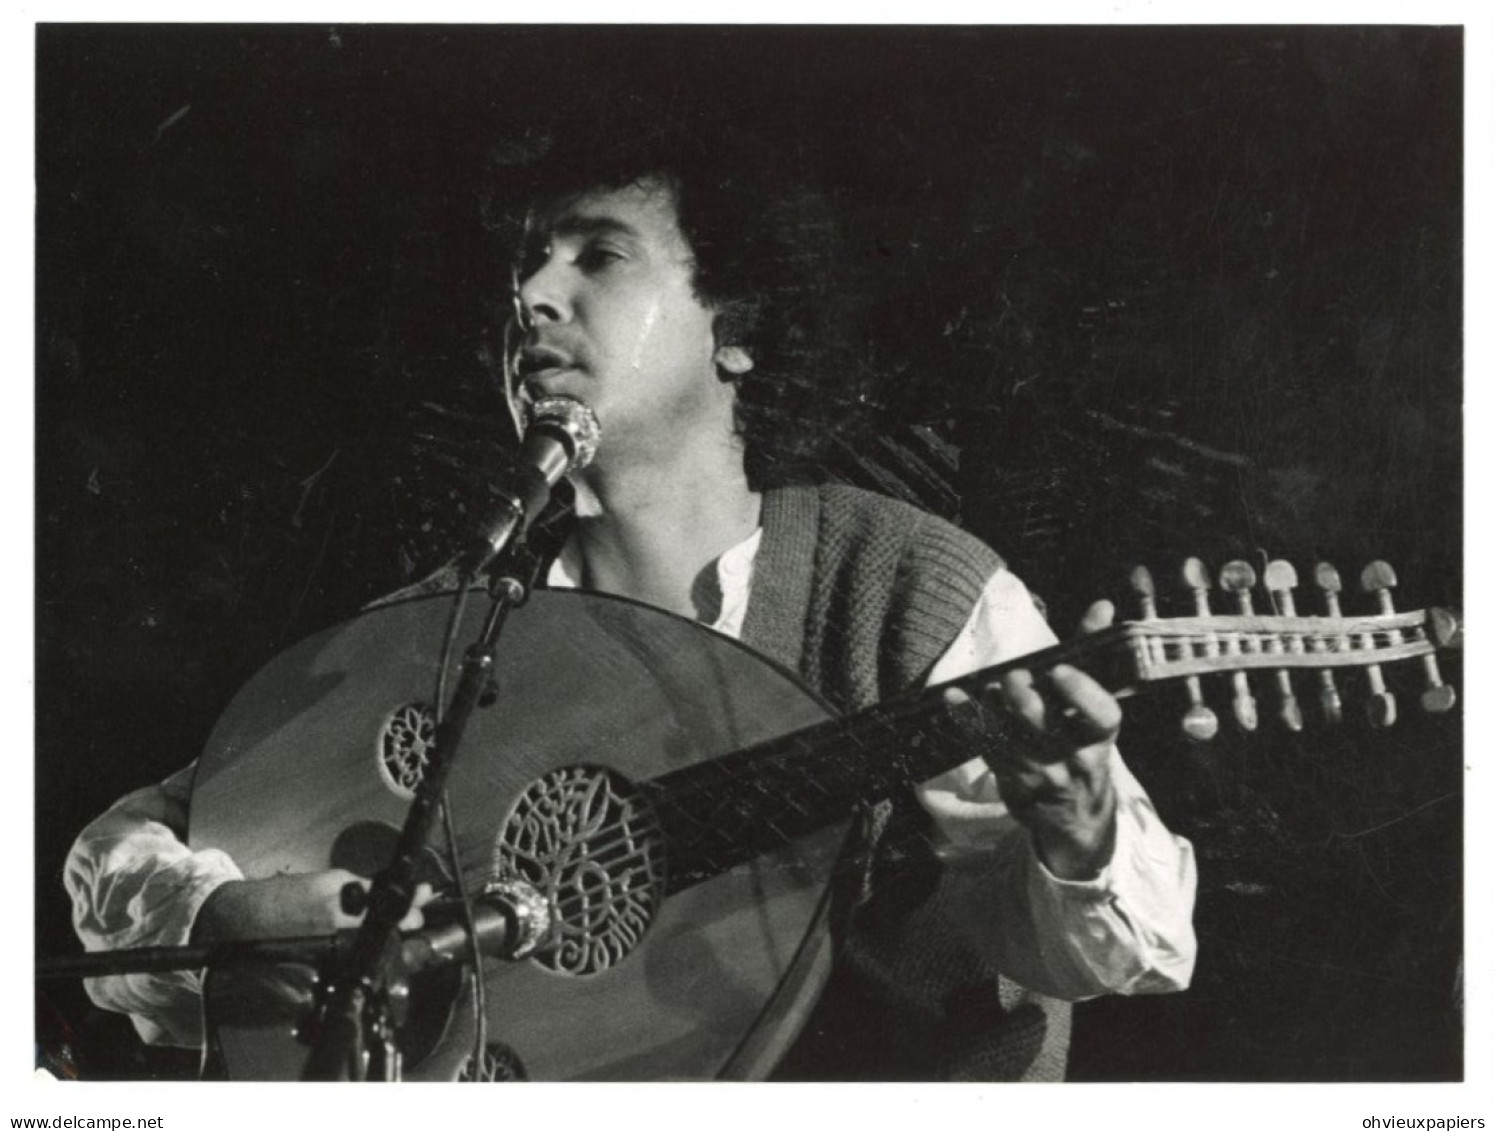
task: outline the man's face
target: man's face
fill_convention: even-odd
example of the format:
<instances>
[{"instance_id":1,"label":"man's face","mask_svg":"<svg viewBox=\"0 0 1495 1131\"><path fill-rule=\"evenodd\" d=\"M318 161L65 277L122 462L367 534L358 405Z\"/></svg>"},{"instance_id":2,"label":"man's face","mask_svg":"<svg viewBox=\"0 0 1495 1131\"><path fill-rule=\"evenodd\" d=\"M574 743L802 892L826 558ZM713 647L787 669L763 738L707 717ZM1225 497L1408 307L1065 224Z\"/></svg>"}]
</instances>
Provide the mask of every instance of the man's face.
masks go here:
<instances>
[{"instance_id":1,"label":"man's face","mask_svg":"<svg viewBox=\"0 0 1495 1131\"><path fill-rule=\"evenodd\" d=\"M680 430L731 426L731 387L717 379L712 313L694 294L692 251L678 227L674 194L663 182L647 178L623 189L591 191L562 201L530 220L523 253L515 272L515 294L520 333L511 361L524 395L559 394L577 397L593 409L603 430L602 454L614 458L629 449L692 433Z\"/></svg>"}]
</instances>

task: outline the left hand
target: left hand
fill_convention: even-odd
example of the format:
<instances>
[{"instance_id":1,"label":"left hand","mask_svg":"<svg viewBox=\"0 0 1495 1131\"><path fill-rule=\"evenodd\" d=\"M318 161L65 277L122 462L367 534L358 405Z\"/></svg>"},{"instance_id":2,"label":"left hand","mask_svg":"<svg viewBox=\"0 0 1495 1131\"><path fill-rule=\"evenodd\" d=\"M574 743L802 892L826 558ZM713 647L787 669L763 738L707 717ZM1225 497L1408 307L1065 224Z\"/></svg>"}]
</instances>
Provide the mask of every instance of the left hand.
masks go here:
<instances>
[{"instance_id":1,"label":"left hand","mask_svg":"<svg viewBox=\"0 0 1495 1131\"><path fill-rule=\"evenodd\" d=\"M1009 671L985 687L979 703L988 739L981 753L996 776L999 791L1011 814L1032 832L1041 858L1052 873L1062 879L1088 879L1098 875L1111 858L1115 837L1116 794L1108 766L1123 714L1117 700L1091 677L1070 665L1059 665L1036 675L1025 668ZM1108 626L1115 614L1110 602L1100 601L1089 608L1081 625L1081 635ZM954 688L945 695L948 703L958 708L970 698Z\"/></svg>"}]
</instances>

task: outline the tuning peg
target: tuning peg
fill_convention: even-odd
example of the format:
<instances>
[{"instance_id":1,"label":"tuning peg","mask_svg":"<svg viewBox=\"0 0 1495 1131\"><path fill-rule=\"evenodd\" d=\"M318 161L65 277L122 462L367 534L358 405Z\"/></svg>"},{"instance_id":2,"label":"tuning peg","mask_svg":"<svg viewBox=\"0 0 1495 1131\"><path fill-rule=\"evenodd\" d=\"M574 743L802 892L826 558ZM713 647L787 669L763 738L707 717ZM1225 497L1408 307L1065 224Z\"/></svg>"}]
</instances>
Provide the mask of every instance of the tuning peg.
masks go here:
<instances>
[{"instance_id":1,"label":"tuning peg","mask_svg":"<svg viewBox=\"0 0 1495 1131\"><path fill-rule=\"evenodd\" d=\"M1320 561L1315 567L1315 583L1323 595L1327 616L1338 619L1342 617L1338 594L1342 591L1343 586L1338 569L1329 563Z\"/></svg>"},{"instance_id":2,"label":"tuning peg","mask_svg":"<svg viewBox=\"0 0 1495 1131\"><path fill-rule=\"evenodd\" d=\"M1219 584L1222 590L1235 594L1239 612L1245 616L1254 615L1251 603L1250 590L1256 583L1256 573L1249 563L1238 560L1227 563L1220 571ZM1231 673L1233 692L1232 709L1238 724L1243 730L1254 731L1258 725L1257 703L1251 693L1248 679L1244 670Z\"/></svg>"},{"instance_id":3,"label":"tuning peg","mask_svg":"<svg viewBox=\"0 0 1495 1131\"><path fill-rule=\"evenodd\" d=\"M1366 669L1372 697L1367 702L1367 712L1372 726L1382 728L1391 726L1396 721L1396 699L1387 688L1379 664L1371 664ZM1362 571L1360 579L1362 591L1376 595L1381 615L1392 615L1395 611L1390 591L1397 583L1396 575L1390 565L1381 561L1372 561Z\"/></svg>"},{"instance_id":4,"label":"tuning peg","mask_svg":"<svg viewBox=\"0 0 1495 1131\"><path fill-rule=\"evenodd\" d=\"M1128 582L1136 601L1139 619L1145 621L1156 620L1158 616L1156 607L1154 582L1150 572L1145 566L1139 565L1131 570L1128 576ZM1145 634L1142 638L1149 660L1160 663L1166 660L1164 642L1153 634Z\"/></svg>"},{"instance_id":5,"label":"tuning peg","mask_svg":"<svg viewBox=\"0 0 1495 1131\"><path fill-rule=\"evenodd\" d=\"M1197 556L1186 559L1181 568L1181 575L1185 585L1195 595L1196 612L1203 616L1211 615L1208 603L1208 594L1212 583L1207 567Z\"/></svg>"},{"instance_id":6,"label":"tuning peg","mask_svg":"<svg viewBox=\"0 0 1495 1131\"><path fill-rule=\"evenodd\" d=\"M1431 653L1422 657L1427 686L1420 697L1420 704L1424 711L1431 713L1443 713L1452 708L1457 698L1454 689L1443 682L1436 657ZM1394 569L1383 561L1375 561L1366 566L1361 577L1362 588L1376 596L1382 615L1392 615L1395 611L1390 590L1398 584Z\"/></svg>"},{"instance_id":7,"label":"tuning peg","mask_svg":"<svg viewBox=\"0 0 1495 1131\"><path fill-rule=\"evenodd\" d=\"M1293 592L1299 583L1297 572L1290 562L1283 560L1273 560L1267 564L1263 576L1263 583L1273 600L1274 610L1278 615L1290 617L1296 616L1295 601Z\"/></svg>"},{"instance_id":8,"label":"tuning peg","mask_svg":"<svg viewBox=\"0 0 1495 1131\"><path fill-rule=\"evenodd\" d=\"M1365 565L1360 577L1361 591L1376 595L1381 615L1394 615L1396 611L1390 591L1397 586L1398 580L1392 567L1386 562L1377 560Z\"/></svg>"},{"instance_id":9,"label":"tuning peg","mask_svg":"<svg viewBox=\"0 0 1495 1131\"><path fill-rule=\"evenodd\" d=\"M1157 617L1154 582L1150 572L1144 565L1138 565L1131 570L1128 576L1128 582L1138 605L1140 619L1151 620Z\"/></svg>"},{"instance_id":10,"label":"tuning peg","mask_svg":"<svg viewBox=\"0 0 1495 1131\"><path fill-rule=\"evenodd\" d=\"M1421 698L1421 704L1425 710L1435 713L1440 713L1449 710L1457 699L1453 688L1442 683L1435 656L1430 655L1423 658L1430 685ZM1458 619L1447 610L1432 608L1428 613L1427 636L1437 647L1452 647L1460 640L1462 632Z\"/></svg>"},{"instance_id":11,"label":"tuning peg","mask_svg":"<svg viewBox=\"0 0 1495 1131\"><path fill-rule=\"evenodd\" d=\"M1282 560L1275 560L1268 563L1264 572L1263 581L1273 602L1275 612L1280 616L1291 617L1296 615L1293 591L1298 584L1297 572L1291 564ZM1288 671L1279 668L1275 673L1280 697L1278 717L1287 728L1295 732L1303 729L1303 715L1295 696ZM1289 634L1281 644L1284 651L1302 652L1302 637Z\"/></svg>"},{"instance_id":12,"label":"tuning peg","mask_svg":"<svg viewBox=\"0 0 1495 1131\"><path fill-rule=\"evenodd\" d=\"M1253 615L1250 594L1250 590L1256 585L1257 577L1255 570L1247 561L1235 560L1225 564L1221 569L1219 577L1220 588L1224 591L1234 593L1240 610L1245 615Z\"/></svg>"},{"instance_id":13,"label":"tuning peg","mask_svg":"<svg viewBox=\"0 0 1495 1131\"><path fill-rule=\"evenodd\" d=\"M1458 698L1453 687L1442 682L1435 658L1429 655L1423 657L1429 685L1420 695L1420 705L1425 712L1437 714L1446 712L1454 706Z\"/></svg>"},{"instance_id":14,"label":"tuning peg","mask_svg":"<svg viewBox=\"0 0 1495 1131\"><path fill-rule=\"evenodd\" d=\"M1332 564L1320 561L1314 568L1315 583L1323 597L1327 617L1337 620L1342 619L1338 596L1343 587L1338 571ZM1328 722L1337 724L1342 721L1343 713L1342 704L1333 671L1327 668L1319 670L1320 686L1320 706Z\"/></svg>"},{"instance_id":15,"label":"tuning peg","mask_svg":"<svg viewBox=\"0 0 1495 1131\"><path fill-rule=\"evenodd\" d=\"M1189 737L1198 741L1206 741L1218 734L1219 724L1216 713L1204 703L1200 679L1196 676L1188 676L1184 681L1190 704L1181 722L1182 731ZM1210 581L1207 569L1199 559L1191 557L1184 562L1181 571L1183 583L1193 592L1196 614L1201 617L1210 617L1209 596ZM1207 656L1217 654L1217 645L1212 635L1206 635L1204 645Z\"/></svg>"}]
</instances>

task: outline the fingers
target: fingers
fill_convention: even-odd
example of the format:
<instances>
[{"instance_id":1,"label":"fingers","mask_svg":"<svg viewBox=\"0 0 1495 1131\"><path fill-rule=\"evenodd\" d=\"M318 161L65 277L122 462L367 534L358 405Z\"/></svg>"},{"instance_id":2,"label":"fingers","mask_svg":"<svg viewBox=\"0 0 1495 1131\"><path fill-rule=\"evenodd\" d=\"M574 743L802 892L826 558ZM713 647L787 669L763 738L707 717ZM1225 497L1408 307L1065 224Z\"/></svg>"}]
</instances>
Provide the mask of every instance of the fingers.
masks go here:
<instances>
[{"instance_id":1,"label":"fingers","mask_svg":"<svg viewBox=\"0 0 1495 1131\"><path fill-rule=\"evenodd\" d=\"M317 874L319 883L336 886L338 928L357 927L365 917L371 881L340 869ZM419 882L412 894L410 906L397 925L399 930L414 930L424 926L423 907L435 897L434 887L429 882Z\"/></svg>"},{"instance_id":2,"label":"fingers","mask_svg":"<svg viewBox=\"0 0 1495 1131\"><path fill-rule=\"evenodd\" d=\"M1013 817L1031 831L1038 855L1052 873L1068 880L1098 876L1114 850L1116 790L1111 774L1112 745L1123 721L1120 703L1100 683L1075 666L1058 665L1039 674L1021 667L1005 671L982 687L977 704L968 693L951 687L944 691L944 701L962 739L979 741L979 753L993 772L995 789ZM1104 630L1112 623L1116 610L1103 600L1089 607L1081 624L1082 634Z\"/></svg>"},{"instance_id":3,"label":"fingers","mask_svg":"<svg viewBox=\"0 0 1495 1131\"><path fill-rule=\"evenodd\" d=\"M1033 674L1028 669L1016 669L1003 674L995 684L988 687L988 704L999 709L1003 704L1011 714L1024 722L1033 733L1041 735L1049 734L1053 724L1048 703L1038 690ZM998 692L995 696L991 695L993 688Z\"/></svg>"},{"instance_id":4,"label":"fingers","mask_svg":"<svg viewBox=\"0 0 1495 1131\"><path fill-rule=\"evenodd\" d=\"M314 903L319 903L326 915L326 922L318 929L345 930L357 926L363 919L370 885L368 880L344 869L332 869L307 875L306 882Z\"/></svg>"},{"instance_id":5,"label":"fingers","mask_svg":"<svg viewBox=\"0 0 1495 1131\"><path fill-rule=\"evenodd\" d=\"M342 890L350 884L367 886L357 875L341 870L326 870L313 873L278 875L261 879L232 881L215 890L199 911L192 933L193 941L212 942L322 934L354 926L361 917L345 908Z\"/></svg>"},{"instance_id":6,"label":"fingers","mask_svg":"<svg viewBox=\"0 0 1495 1131\"><path fill-rule=\"evenodd\" d=\"M947 685L942 692L943 702L950 707L961 707L969 703L971 699L970 695L961 688L954 685Z\"/></svg>"},{"instance_id":7,"label":"fingers","mask_svg":"<svg viewBox=\"0 0 1495 1131\"><path fill-rule=\"evenodd\" d=\"M1087 746L1113 740L1119 732L1122 720L1122 710L1116 698L1094 679L1078 669L1067 665L1059 665L1047 672L1047 681L1064 705L1061 711L1061 723L1080 745Z\"/></svg>"},{"instance_id":8,"label":"fingers","mask_svg":"<svg viewBox=\"0 0 1495 1131\"><path fill-rule=\"evenodd\" d=\"M1090 676L1065 664L1037 676L1027 669L1012 669L985 686L978 706L965 691L953 686L945 689L942 696L952 720L968 740L980 742L987 761L1011 760L1013 765L1067 760L1077 751L1113 741L1121 728L1122 710L1115 698Z\"/></svg>"},{"instance_id":9,"label":"fingers","mask_svg":"<svg viewBox=\"0 0 1495 1131\"><path fill-rule=\"evenodd\" d=\"M988 710L1005 711L1020 720L1036 748L1028 754L1052 759L1066 757L1075 750L1111 741L1119 731L1122 717L1121 709L1115 698L1090 676L1068 665L1059 665L1037 678L1024 668L1008 672L988 688Z\"/></svg>"},{"instance_id":10,"label":"fingers","mask_svg":"<svg viewBox=\"0 0 1495 1131\"><path fill-rule=\"evenodd\" d=\"M1103 599L1092 604L1082 618L1079 628L1079 634L1084 635L1099 631L1108 627L1113 623L1115 616L1115 607L1111 601Z\"/></svg>"},{"instance_id":11,"label":"fingers","mask_svg":"<svg viewBox=\"0 0 1495 1131\"><path fill-rule=\"evenodd\" d=\"M411 907L398 925L400 930L415 930L421 928L424 924L422 908L434 898L434 890L430 884L422 882L417 887L413 895Z\"/></svg>"}]
</instances>

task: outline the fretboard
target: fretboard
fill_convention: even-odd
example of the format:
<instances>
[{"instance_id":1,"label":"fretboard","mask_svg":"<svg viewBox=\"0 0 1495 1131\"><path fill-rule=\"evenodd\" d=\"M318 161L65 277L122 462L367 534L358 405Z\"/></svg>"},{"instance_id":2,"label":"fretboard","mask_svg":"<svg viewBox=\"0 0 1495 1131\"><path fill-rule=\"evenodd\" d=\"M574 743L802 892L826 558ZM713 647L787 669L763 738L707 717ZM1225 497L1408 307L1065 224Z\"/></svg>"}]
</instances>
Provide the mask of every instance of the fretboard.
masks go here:
<instances>
[{"instance_id":1,"label":"fretboard","mask_svg":"<svg viewBox=\"0 0 1495 1131\"><path fill-rule=\"evenodd\" d=\"M980 754L993 742L1016 741L1015 723L990 711L983 717L973 704L953 709L944 697L947 687L959 687L971 697L1004 673L1022 667L1041 673L1063 663L1084 669L1120 699L1166 682L1223 672L1319 670L1387 664L1429 654L1449 643L1457 629L1451 615L1434 610L1365 617L1221 616L1124 622L1094 634L880 703L870 708L658 777L645 786L670 843L671 889L678 890L850 816L857 807L927 780Z\"/></svg>"}]
</instances>

